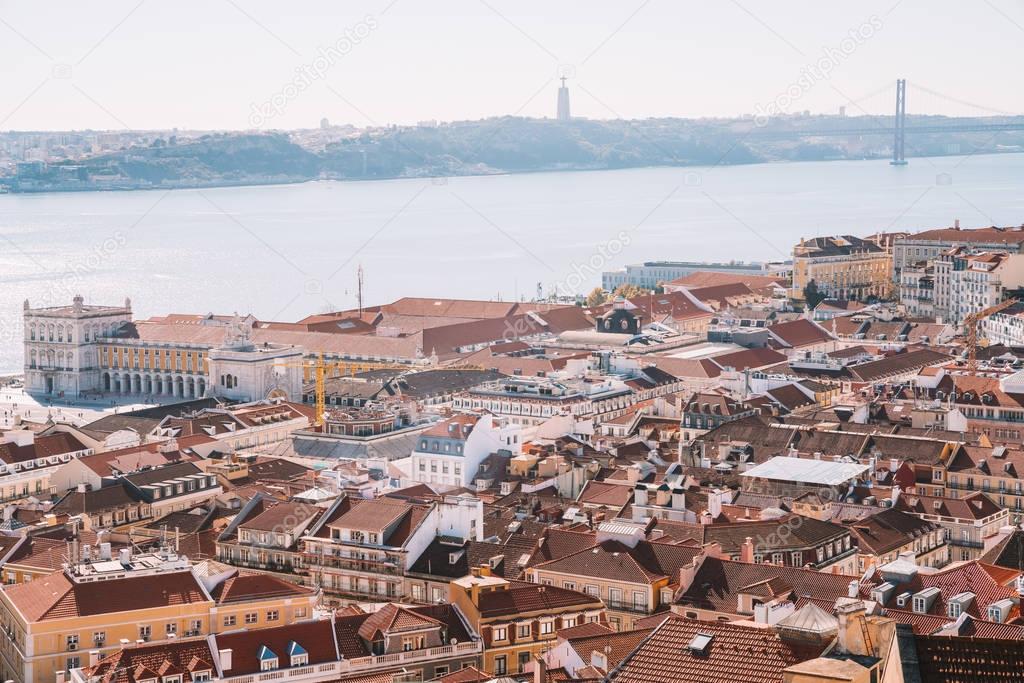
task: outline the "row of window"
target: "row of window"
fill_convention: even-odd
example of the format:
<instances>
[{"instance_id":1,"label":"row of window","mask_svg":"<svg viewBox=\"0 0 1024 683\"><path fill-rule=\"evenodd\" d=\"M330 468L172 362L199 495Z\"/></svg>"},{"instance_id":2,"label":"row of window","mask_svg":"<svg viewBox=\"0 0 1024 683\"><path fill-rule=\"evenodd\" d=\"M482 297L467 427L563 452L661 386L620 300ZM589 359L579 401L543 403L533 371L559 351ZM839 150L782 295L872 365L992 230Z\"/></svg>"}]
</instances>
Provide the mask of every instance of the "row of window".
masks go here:
<instances>
[{"instance_id":1,"label":"row of window","mask_svg":"<svg viewBox=\"0 0 1024 683\"><path fill-rule=\"evenodd\" d=\"M427 467L425 459L420 458L418 465L418 472L425 472ZM446 461L441 461L441 471L444 475L449 473L449 463ZM438 462L433 460L429 464L431 473L438 473ZM456 476L461 475L461 464L455 463L453 466L453 472Z\"/></svg>"}]
</instances>

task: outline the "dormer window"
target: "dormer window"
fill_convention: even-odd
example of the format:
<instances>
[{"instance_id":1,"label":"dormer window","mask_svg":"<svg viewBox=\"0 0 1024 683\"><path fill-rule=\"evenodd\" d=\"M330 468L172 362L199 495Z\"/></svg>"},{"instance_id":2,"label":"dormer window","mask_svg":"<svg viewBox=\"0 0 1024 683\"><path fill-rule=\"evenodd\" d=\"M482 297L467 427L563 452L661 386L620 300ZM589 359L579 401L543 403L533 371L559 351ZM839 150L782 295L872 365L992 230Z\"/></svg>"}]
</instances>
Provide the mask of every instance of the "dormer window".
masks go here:
<instances>
[{"instance_id":1,"label":"dormer window","mask_svg":"<svg viewBox=\"0 0 1024 683\"><path fill-rule=\"evenodd\" d=\"M260 663L260 671L270 671L278 668L279 662L277 655L266 646L261 646L258 653L258 659Z\"/></svg>"},{"instance_id":2,"label":"dormer window","mask_svg":"<svg viewBox=\"0 0 1024 683\"><path fill-rule=\"evenodd\" d=\"M182 677L179 673L179 675L164 676L162 679L162 683L182 683Z\"/></svg>"},{"instance_id":3,"label":"dormer window","mask_svg":"<svg viewBox=\"0 0 1024 683\"><path fill-rule=\"evenodd\" d=\"M308 652L300 645L296 641L291 641L288 646L288 653L290 660L290 666L295 667L308 665Z\"/></svg>"}]
</instances>

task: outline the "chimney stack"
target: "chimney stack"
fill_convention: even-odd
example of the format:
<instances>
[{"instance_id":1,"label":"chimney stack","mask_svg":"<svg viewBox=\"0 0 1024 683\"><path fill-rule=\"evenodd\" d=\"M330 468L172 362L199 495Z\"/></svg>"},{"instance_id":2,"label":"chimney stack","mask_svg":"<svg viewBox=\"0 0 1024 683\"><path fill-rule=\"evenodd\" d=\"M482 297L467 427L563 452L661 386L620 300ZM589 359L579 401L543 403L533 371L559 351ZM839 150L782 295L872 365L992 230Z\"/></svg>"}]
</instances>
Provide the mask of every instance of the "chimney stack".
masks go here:
<instances>
[{"instance_id":1,"label":"chimney stack","mask_svg":"<svg viewBox=\"0 0 1024 683\"><path fill-rule=\"evenodd\" d=\"M740 558L741 562L750 563L754 563L754 549L752 537L747 536L741 546L741 553Z\"/></svg>"},{"instance_id":2,"label":"chimney stack","mask_svg":"<svg viewBox=\"0 0 1024 683\"><path fill-rule=\"evenodd\" d=\"M220 649L219 652L220 665L223 672L227 672L232 669L232 649Z\"/></svg>"}]
</instances>

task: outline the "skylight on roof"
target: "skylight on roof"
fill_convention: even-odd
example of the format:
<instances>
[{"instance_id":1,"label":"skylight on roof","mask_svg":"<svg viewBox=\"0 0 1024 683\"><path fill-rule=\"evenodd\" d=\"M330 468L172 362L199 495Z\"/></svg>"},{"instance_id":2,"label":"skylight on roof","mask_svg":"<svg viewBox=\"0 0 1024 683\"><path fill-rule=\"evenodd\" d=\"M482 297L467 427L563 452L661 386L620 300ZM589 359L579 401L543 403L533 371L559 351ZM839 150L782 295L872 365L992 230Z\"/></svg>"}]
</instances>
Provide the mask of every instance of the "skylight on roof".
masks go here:
<instances>
[{"instance_id":1,"label":"skylight on roof","mask_svg":"<svg viewBox=\"0 0 1024 683\"><path fill-rule=\"evenodd\" d=\"M693 654L702 655L706 655L714 637L714 634L710 634L698 632L690 642L687 647Z\"/></svg>"}]
</instances>

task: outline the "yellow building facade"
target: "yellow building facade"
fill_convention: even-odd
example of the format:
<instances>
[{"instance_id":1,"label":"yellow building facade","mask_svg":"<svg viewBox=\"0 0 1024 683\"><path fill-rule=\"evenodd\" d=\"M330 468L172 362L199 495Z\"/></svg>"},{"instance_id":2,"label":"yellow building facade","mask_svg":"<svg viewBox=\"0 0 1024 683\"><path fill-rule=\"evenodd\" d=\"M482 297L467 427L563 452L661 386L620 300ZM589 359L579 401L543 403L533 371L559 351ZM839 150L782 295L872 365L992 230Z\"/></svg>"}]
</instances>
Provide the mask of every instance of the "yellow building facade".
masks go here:
<instances>
[{"instance_id":1,"label":"yellow building facade","mask_svg":"<svg viewBox=\"0 0 1024 683\"><path fill-rule=\"evenodd\" d=\"M802 240L793 250L793 279L791 297L796 300L803 300L805 287L813 280L819 292L829 298L845 300L864 300L870 297L885 299L892 296L892 255L884 248L871 241L847 235L832 237L820 237L809 240Z\"/></svg>"}]
</instances>

